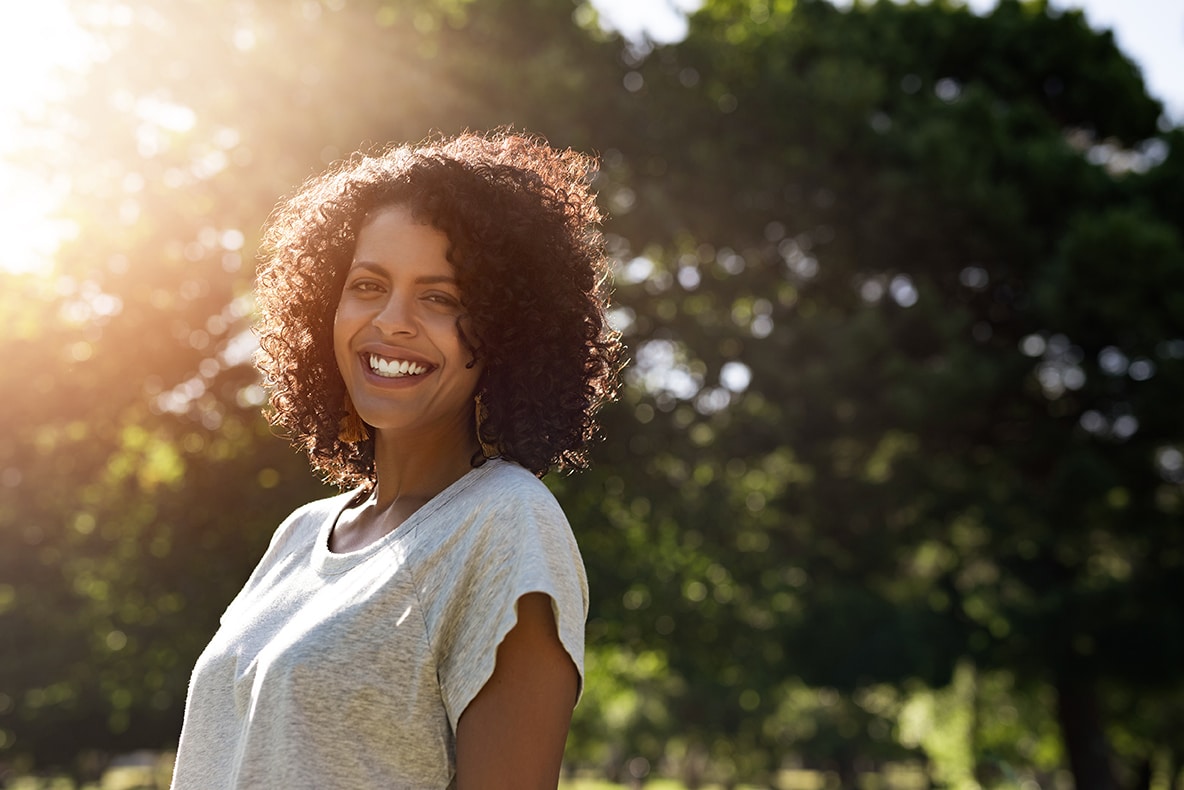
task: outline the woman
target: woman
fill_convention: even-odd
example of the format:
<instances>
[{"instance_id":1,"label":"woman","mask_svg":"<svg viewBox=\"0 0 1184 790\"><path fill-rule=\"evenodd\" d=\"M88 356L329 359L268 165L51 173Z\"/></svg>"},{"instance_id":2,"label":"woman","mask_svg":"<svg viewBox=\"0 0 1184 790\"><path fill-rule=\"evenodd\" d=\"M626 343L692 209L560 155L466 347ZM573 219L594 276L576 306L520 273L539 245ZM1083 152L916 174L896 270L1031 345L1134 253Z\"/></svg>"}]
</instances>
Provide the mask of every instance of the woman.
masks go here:
<instances>
[{"instance_id":1,"label":"woman","mask_svg":"<svg viewBox=\"0 0 1184 790\"><path fill-rule=\"evenodd\" d=\"M588 188L593 161L524 136L502 134L468 135L351 159L305 185L272 216L265 234L257 290L261 319L260 366L272 391L273 421L287 430L328 480L352 491L299 508L283 523L193 671L173 788L336 788L555 787L573 706L581 689L587 590L581 558L564 515L538 477L550 469L582 467L597 408L612 395L621 346L605 321L607 263L596 227L601 218Z\"/></svg>"}]
</instances>

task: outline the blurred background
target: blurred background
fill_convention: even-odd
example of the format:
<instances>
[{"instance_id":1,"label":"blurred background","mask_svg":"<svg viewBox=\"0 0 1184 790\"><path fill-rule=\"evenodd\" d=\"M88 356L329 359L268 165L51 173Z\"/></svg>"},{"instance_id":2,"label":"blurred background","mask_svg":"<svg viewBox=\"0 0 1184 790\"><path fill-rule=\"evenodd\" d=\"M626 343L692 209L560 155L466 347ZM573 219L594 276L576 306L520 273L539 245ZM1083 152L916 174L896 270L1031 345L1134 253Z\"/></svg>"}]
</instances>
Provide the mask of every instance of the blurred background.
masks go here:
<instances>
[{"instance_id":1,"label":"blurred background","mask_svg":"<svg viewBox=\"0 0 1184 790\"><path fill-rule=\"evenodd\" d=\"M511 124L603 158L597 184L618 276L614 317L632 358L589 472L548 478L580 537L592 587L585 698L577 709L564 767L569 787L972 788L1184 788L1184 131L1110 33L1093 29L1082 12L1027 2L833 5L819 0L719 0L663 6L665 24L640 33L618 8L568 0L58 0L3 6L0 202L0 781L10 787L149 787L166 782L191 666L283 516L327 490L259 415L265 396L250 365L253 258L261 226L278 197L356 147ZM1181 48L1183 14L1155 19Z\"/></svg>"}]
</instances>

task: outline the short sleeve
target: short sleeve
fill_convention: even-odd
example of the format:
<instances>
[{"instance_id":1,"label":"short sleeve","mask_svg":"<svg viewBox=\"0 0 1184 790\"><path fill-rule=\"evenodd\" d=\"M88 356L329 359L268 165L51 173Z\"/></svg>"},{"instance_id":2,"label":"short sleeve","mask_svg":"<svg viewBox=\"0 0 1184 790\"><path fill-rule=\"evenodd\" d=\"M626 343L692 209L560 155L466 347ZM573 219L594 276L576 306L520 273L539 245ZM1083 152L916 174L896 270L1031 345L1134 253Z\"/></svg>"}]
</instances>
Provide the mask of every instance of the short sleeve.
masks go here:
<instances>
[{"instance_id":1,"label":"short sleeve","mask_svg":"<svg viewBox=\"0 0 1184 790\"><path fill-rule=\"evenodd\" d=\"M586 575L574 536L560 506L543 484L522 469L525 479L517 477L495 489L496 496L485 498L442 549L448 553L447 570L424 576L421 591L445 709L454 733L461 714L493 674L498 646L517 622L517 601L526 594L540 592L550 597L559 638L579 673L579 688L582 694L584 670L584 632L588 603Z\"/></svg>"}]
</instances>

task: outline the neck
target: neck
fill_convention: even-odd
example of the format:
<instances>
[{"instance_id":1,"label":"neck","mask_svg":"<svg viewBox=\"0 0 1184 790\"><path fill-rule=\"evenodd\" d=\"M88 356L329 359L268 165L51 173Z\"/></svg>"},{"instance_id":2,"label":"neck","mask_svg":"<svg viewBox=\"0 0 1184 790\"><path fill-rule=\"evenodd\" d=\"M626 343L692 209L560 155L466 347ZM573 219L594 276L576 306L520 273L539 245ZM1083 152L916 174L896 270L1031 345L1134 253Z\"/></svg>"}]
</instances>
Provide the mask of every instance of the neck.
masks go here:
<instances>
[{"instance_id":1,"label":"neck","mask_svg":"<svg viewBox=\"0 0 1184 790\"><path fill-rule=\"evenodd\" d=\"M401 435L396 436L378 430L375 443L376 505L381 510L400 502L415 508L429 500L471 470L473 455L481 450L472 431L454 432L449 440L438 436L429 441L418 441L412 437Z\"/></svg>"}]
</instances>

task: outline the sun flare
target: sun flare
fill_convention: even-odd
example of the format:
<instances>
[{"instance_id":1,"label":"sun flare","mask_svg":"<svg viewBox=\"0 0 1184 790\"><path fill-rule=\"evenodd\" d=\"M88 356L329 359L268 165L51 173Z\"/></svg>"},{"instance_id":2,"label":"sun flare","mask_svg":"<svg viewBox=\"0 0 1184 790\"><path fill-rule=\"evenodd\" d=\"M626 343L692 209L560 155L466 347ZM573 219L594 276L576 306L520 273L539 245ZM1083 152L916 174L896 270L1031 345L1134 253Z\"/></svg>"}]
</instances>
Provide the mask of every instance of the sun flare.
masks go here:
<instances>
[{"instance_id":1,"label":"sun flare","mask_svg":"<svg viewBox=\"0 0 1184 790\"><path fill-rule=\"evenodd\" d=\"M68 174L45 174L29 151L38 148L38 124L49 104L64 94L63 76L84 73L93 56L93 46L70 13L65 0L40 0L33 2L7 4L0 12L0 238L6 239L0 254L0 269L12 272L48 272L60 241L71 232L68 224L52 216L69 185Z\"/></svg>"}]
</instances>

